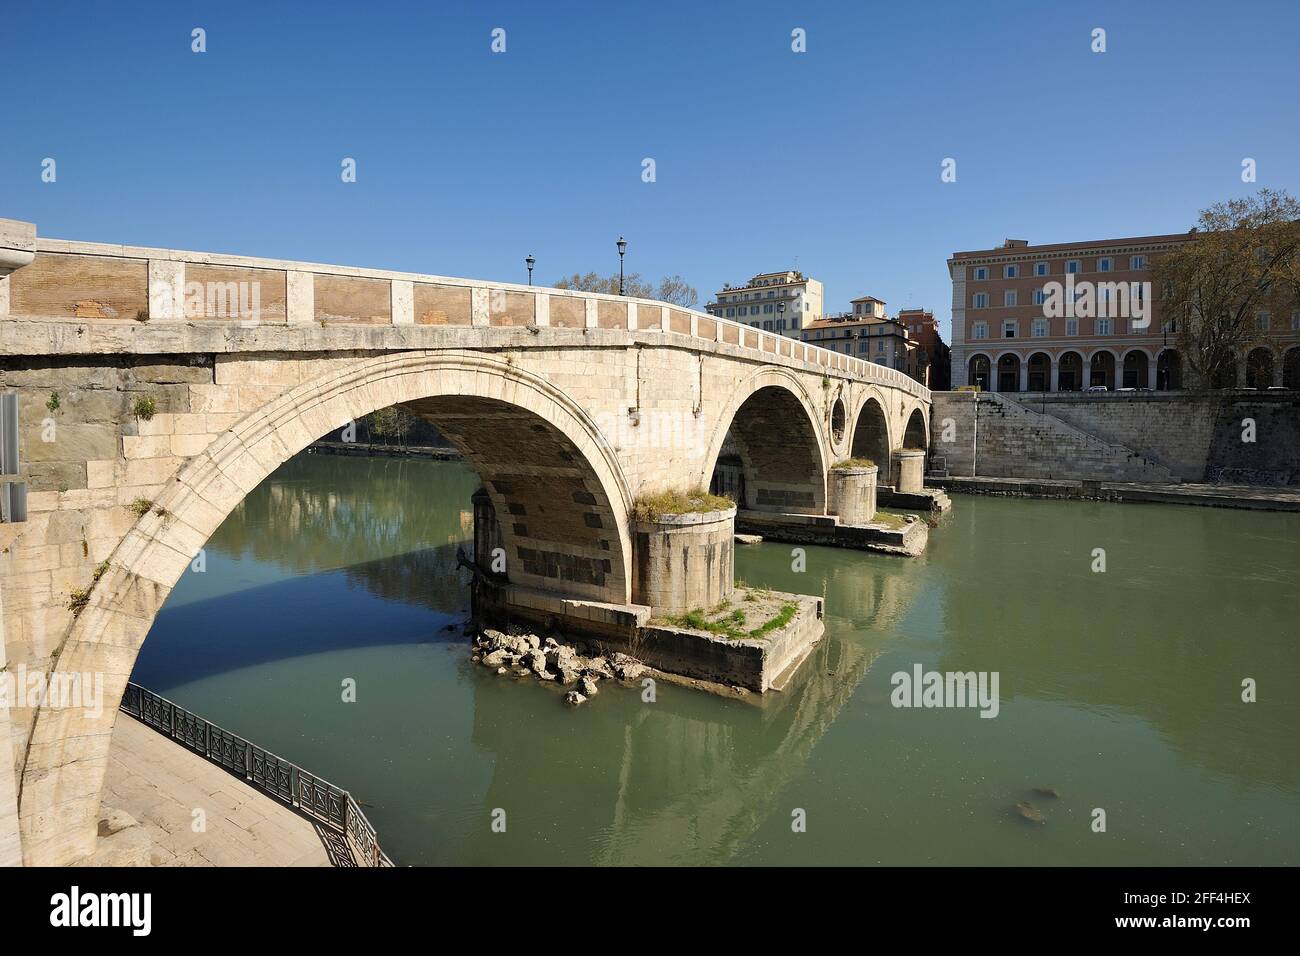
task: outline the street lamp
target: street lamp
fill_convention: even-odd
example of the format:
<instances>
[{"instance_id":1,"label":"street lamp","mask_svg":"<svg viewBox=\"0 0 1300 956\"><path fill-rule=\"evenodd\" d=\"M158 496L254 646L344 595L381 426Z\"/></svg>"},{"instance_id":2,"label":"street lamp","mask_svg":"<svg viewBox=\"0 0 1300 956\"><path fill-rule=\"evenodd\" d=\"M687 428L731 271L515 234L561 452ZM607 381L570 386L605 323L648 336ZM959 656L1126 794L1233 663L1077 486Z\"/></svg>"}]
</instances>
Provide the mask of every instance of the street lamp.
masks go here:
<instances>
[{"instance_id":1,"label":"street lamp","mask_svg":"<svg viewBox=\"0 0 1300 956\"><path fill-rule=\"evenodd\" d=\"M784 322L783 316L785 309L785 302L779 302L776 308L778 318L777 325L777 330L780 334L784 334L783 322Z\"/></svg>"},{"instance_id":2,"label":"street lamp","mask_svg":"<svg viewBox=\"0 0 1300 956\"><path fill-rule=\"evenodd\" d=\"M618 294L621 296L625 295L624 286L624 258L627 242L621 235L616 243L620 259L619 288Z\"/></svg>"},{"instance_id":3,"label":"street lamp","mask_svg":"<svg viewBox=\"0 0 1300 956\"><path fill-rule=\"evenodd\" d=\"M525 258L525 262L528 272L528 285L532 286L532 274L536 259L530 254Z\"/></svg>"}]
</instances>

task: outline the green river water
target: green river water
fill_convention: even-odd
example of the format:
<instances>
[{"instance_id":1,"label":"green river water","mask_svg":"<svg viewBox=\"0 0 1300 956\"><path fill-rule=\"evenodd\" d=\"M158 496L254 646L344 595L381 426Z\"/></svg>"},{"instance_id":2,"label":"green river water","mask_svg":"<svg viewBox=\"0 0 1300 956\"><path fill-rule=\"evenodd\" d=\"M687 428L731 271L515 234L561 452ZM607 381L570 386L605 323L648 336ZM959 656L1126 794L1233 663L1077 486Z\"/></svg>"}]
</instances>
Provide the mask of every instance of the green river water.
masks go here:
<instances>
[{"instance_id":1,"label":"green river water","mask_svg":"<svg viewBox=\"0 0 1300 956\"><path fill-rule=\"evenodd\" d=\"M912 560L809 547L805 572L792 572L791 546L771 543L736 548L736 575L748 584L825 596L826 636L788 692L740 702L660 683L655 703L643 703L640 689L610 684L580 709L564 707L558 687L508 680L472 664L458 625L467 615L466 573L455 568L455 548L471 536L469 497L480 482L464 464L302 455L288 462L254 491L211 538L203 572L186 571L141 650L133 679L353 792L398 864L1017 864L1150 865L1300 863L1300 516L1187 507L957 497L922 558ZM907 709L891 707L892 675L920 663L927 670L998 672L1001 708L993 720L972 709ZM1031 802L1046 822L1026 822L1013 808ZM1258 702L1241 701L1245 678L1257 681ZM357 702L341 701L345 678L356 679ZM1095 548L1105 549L1106 572L1093 572ZM1105 810L1106 832L1093 832L1094 809ZM497 809L505 811L506 832L491 827Z\"/></svg>"}]
</instances>

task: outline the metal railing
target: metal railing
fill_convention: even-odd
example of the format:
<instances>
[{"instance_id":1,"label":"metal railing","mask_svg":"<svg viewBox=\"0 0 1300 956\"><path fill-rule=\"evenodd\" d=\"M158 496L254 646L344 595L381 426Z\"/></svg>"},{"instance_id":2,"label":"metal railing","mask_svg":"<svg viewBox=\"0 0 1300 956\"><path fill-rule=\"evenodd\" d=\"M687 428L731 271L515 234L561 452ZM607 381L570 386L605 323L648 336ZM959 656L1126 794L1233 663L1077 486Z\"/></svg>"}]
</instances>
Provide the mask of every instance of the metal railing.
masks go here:
<instances>
[{"instance_id":1,"label":"metal railing","mask_svg":"<svg viewBox=\"0 0 1300 956\"><path fill-rule=\"evenodd\" d=\"M242 778L252 786L342 835L348 842L354 862L362 867L391 867L393 863L380 847L375 829L350 793L239 736L132 682L127 683L120 709L226 770Z\"/></svg>"}]
</instances>

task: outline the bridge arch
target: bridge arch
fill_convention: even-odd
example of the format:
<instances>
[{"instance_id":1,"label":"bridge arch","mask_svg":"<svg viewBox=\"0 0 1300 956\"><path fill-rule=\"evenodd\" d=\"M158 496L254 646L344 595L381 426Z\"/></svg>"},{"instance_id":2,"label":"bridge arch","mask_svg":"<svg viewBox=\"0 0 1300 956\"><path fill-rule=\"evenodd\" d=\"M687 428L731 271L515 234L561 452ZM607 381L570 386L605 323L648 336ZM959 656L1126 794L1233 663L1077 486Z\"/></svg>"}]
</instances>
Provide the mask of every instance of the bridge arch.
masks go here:
<instances>
[{"instance_id":1,"label":"bridge arch","mask_svg":"<svg viewBox=\"0 0 1300 956\"><path fill-rule=\"evenodd\" d=\"M174 584L227 515L271 472L316 439L369 413L400 402L435 421L478 470L494 502L507 550L507 573L513 582L543 587L573 596L626 603L630 599L631 553L628 516L632 498L614 450L582 408L542 378L485 353L465 351L416 351L366 358L291 389L245 417L183 463L112 554L65 637L51 678L103 673L103 706L97 715L80 708L38 708L21 777L18 805L25 863L58 865L92 853L112 730L121 696L147 633ZM546 499L552 510L544 515L528 514L527 485L554 492L557 482L568 494Z\"/></svg>"},{"instance_id":2,"label":"bridge arch","mask_svg":"<svg viewBox=\"0 0 1300 956\"><path fill-rule=\"evenodd\" d=\"M913 408L908 416L902 444L903 448L929 450L929 424L922 408L918 406Z\"/></svg>"},{"instance_id":3,"label":"bridge arch","mask_svg":"<svg viewBox=\"0 0 1300 956\"><path fill-rule=\"evenodd\" d=\"M746 509L824 515L828 440L821 427L822 417L814 411L816 405L798 377L783 368L765 368L756 372L738 384L717 424L704 461L705 470L700 483L707 484L727 444L739 459L742 479L738 505Z\"/></svg>"},{"instance_id":4,"label":"bridge arch","mask_svg":"<svg viewBox=\"0 0 1300 956\"><path fill-rule=\"evenodd\" d=\"M878 467L878 483L887 483L890 472L892 451L894 444L886 411L886 402L872 389L863 401L856 414L850 449L850 457L871 459Z\"/></svg>"}]
</instances>

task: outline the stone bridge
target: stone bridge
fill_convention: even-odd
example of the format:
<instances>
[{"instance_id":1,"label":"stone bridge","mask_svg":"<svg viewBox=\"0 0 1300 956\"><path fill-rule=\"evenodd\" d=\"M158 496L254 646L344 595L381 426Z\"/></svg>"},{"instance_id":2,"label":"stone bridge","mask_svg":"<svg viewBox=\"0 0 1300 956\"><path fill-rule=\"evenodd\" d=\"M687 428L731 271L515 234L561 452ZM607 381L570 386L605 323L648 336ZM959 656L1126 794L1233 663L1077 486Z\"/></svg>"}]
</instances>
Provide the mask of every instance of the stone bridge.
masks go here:
<instances>
[{"instance_id":1,"label":"stone bridge","mask_svg":"<svg viewBox=\"0 0 1300 956\"><path fill-rule=\"evenodd\" d=\"M115 711L139 649L170 589L226 516L272 471L315 440L376 410L400 403L434 423L479 473L499 519L513 583L568 599L626 605L636 600L630 513L639 495L708 486L725 441L744 475L742 509L825 515L828 468L843 457L872 457L886 477L896 449L928 445L929 390L897 371L663 302L446 277L119 245L38 239L31 224L0 219L0 392L18 395L18 467L7 477L12 511L26 498L26 519L0 524L0 665L14 678L15 693L0 703L0 764L12 752L14 776L0 772L0 859L61 865L92 854ZM54 699L78 675L103 675L103 712ZM23 691L19 677L51 686L47 700Z\"/></svg>"}]
</instances>

